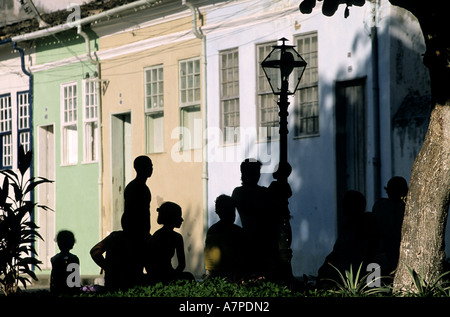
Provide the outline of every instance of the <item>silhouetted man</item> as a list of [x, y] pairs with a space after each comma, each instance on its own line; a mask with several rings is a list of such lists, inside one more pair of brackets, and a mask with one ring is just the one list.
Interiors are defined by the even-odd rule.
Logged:
[[385, 189], [388, 196], [388, 198], [381, 198], [373, 206], [372, 211], [376, 220], [380, 236], [380, 243], [378, 253], [378, 259], [381, 269], [383, 275], [391, 275], [396, 268], [398, 263], [402, 225], [405, 208], [405, 203], [403, 199], [406, 197], [408, 190], [408, 186], [406, 180], [402, 177], [397, 176], [390, 179]]
[[146, 284], [146, 280], [143, 272], [144, 266], [148, 273], [150, 270], [149, 261], [152, 250], [152, 241], [150, 233], [144, 239], [141, 234], [137, 236], [133, 230], [126, 229], [118, 231], [114, 231], [101, 241], [96, 244], [90, 251], [91, 256], [93, 260], [105, 273], [105, 287], [111, 290], [120, 289], [124, 289], [138, 285]]
[[219, 276], [240, 279], [243, 272], [243, 268], [247, 265], [244, 255], [247, 250], [243, 229], [234, 223], [236, 215], [236, 205], [234, 199], [226, 195], [220, 195], [215, 202], [215, 209], [220, 219], [217, 223], [213, 224], [207, 231], [204, 253], [205, 259], [205, 266], [208, 276]]
[[[375, 221], [372, 213], [365, 211], [366, 207], [366, 197], [361, 193], [354, 190], [349, 190], [345, 192], [343, 200], [344, 224], [343, 230], [338, 236], [332, 251], [326, 258], [324, 263], [318, 271], [319, 280], [327, 278], [329, 279], [338, 280], [339, 278], [336, 267], [342, 274], [352, 266], [353, 273], [357, 271], [360, 265], [362, 265], [362, 270], [366, 269], [367, 265], [373, 261], [377, 249], [378, 239], [376, 234]], [[335, 268], [331, 267], [331, 263]]]
[[124, 193], [125, 204], [124, 205], [124, 213], [121, 220], [124, 230], [130, 229], [131, 230], [135, 230], [136, 233], [146, 235], [150, 234], [150, 211], [151, 193], [146, 184], [147, 179], [152, 175], [153, 169], [153, 165], [151, 159], [146, 156], [139, 156], [134, 161], [134, 168], [137, 172], [135, 179], [130, 182], [126, 187]]
[[258, 185], [260, 174], [261, 163], [254, 159], [246, 159], [240, 165], [242, 186], [237, 187], [233, 190], [232, 197], [235, 200], [237, 209], [241, 219], [242, 227], [249, 243], [249, 251], [248, 258], [253, 262], [248, 264], [249, 269], [257, 274], [270, 275], [272, 272], [278, 257], [277, 248], [276, 223], [273, 222], [274, 215], [272, 215], [270, 194], [268, 188]]

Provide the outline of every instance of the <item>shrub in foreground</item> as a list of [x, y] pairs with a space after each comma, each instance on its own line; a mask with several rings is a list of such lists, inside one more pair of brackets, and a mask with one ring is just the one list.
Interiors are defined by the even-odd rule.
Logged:
[[264, 280], [259, 280], [241, 281], [236, 283], [227, 281], [226, 279], [218, 278], [212, 278], [201, 282], [193, 281], [178, 281], [167, 284], [159, 283], [149, 286], [139, 286], [126, 290], [121, 290], [113, 292], [86, 294], [81, 295], [83, 296], [114, 297], [290, 297], [301, 296], [301, 294], [291, 289], [287, 286], [273, 282]]

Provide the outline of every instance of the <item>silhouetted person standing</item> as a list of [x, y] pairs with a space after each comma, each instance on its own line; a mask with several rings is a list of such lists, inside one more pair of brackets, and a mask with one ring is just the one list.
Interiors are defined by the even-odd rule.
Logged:
[[136, 172], [136, 176], [126, 187], [124, 191], [124, 212], [121, 219], [123, 228], [128, 227], [132, 230], [147, 236], [150, 232], [150, 211], [151, 193], [146, 184], [147, 179], [153, 174], [153, 165], [151, 159], [146, 156], [139, 156], [134, 161], [134, 168]]
[[342, 274], [352, 266], [353, 272], [356, 272], [362, 263], [361, 271], [365, 272], [367, 265], [372, 262], [376, 252], [378, 240], [376, 235], [375, 222], [371, 213], [365, 212], [366, 202], [364, 195], [357, 191], [349, 190], [344, 195], [343, 203], [344, 221], [344, 227], [342, 233], [339, 234], [332, 251], [326, 258], [325, 262], [319, 270], [319, 279], [330, 278], [338, 281], [339, 277], [335, 269], [328, 264], [330, 263], [339, 270]]
[[274, 216], [271, 212], [271, 203], [270, 194], [267, 188], [259, 185], [260, 169], [262, 165], [259, 161], [252, 159], [246, 159], [240, 165], [242, 186], [236, 187], [233, 191], [232, 196], [235, 201], [244, 232], [248, 240], [248, 245], [249, 249], [248, 254], [249, 261], [248, 265], [251, 272], [268, 276], [272, 274], [278, 258], [277, 250], [277, 227], [273, 220]]
[[292, 173], [292, 168], [288, 162], [286, 165], [278, 166], [272, 175], [275, 180], [271, 182], [269, 186], [269, 190], [275, 205], [274, 207], [277, 209], [278, 217], [281, 219], [290, 217], [290, 212], [288, 206], [288, 200], [292, 195], [292, 191], [290, 186], [288, 182], [283, 182], [279, 179], [283, 179], [285, 178], [280, 176], [284, 175], [286, 178]]
[[[56, 294], [64, 294], [73, 293], [78, 289], [68, 286], [67, 279], [73, 271], [71, 270], [67, 270], [68, 265], [74, 263], [78, 265], [80, 264], [78, 257], [70, 252], [73, 247], [75, 243], [75, 239], [74, 234], [70, 231], [66, 230], [62, 230], [57, 235], [56, 239], [60, 252], [51, 258], [52, 267], [50, 281], [50, 289], [51, 293]], [[78, 270], [74, 272], [79, 272]]]
[[279, 259], [277, 271], [277, 277], [288, 280], [293, 278], [291, 265], [292, 251], [290, 247], [292, 240], [292, 232], [290, 224], [289, 198], [292, 196], [292, 190], [287, 180], [292, 171], [292, 166], [288, 163], [283, 164], [279, 164], [273, 174], [274, 181], [272, 181], [268, 188], [271, 195], [272, 204], [274, 212], [273, 211], [274, 222], [276, 222], [278, 242], [278, 253]]
[[[158, 213], [157, 223], [164, 226], [153, 233], [153, 247], [151, 272], [152, 276], [152, 280], [166, 282], [179, 279], [194, 279], [193, 275], [188, 272], [183, 272], [186, 266], [183, 236], [179, 233], [174, 231], [174, 228], [180, 228], [183, 221], [181, 208], [178, 204], [171, 202], [165, 202], [157, 209]], [[177, 267], [173, 269], [172, 262], [172, 258], [176, 255], [178, 263]]]
[[212, 277], [217, 276], [232, 278], [238, 279], [242, 277], [243, 272], [246, 262], [244, 256], [246, 249], [246, 242], [243, 230], [240, 226], [234, 224], [236, 216], [236, 205], [234, 199], [226, 195], [221, 195], [216, 198], [215, 205], [215, 210], [218, 215], [220, 220], [208, 229], [206, 237], [204, 254], [205, 256], [205, 267], [207, 271], [207, 275]]
[[396, 176], [392, 178], [388, 181], [387, 187], [385, 187], [388, 197], [379, 199], [373, 206], [372, 211], [375, 217], [380, 236], [380, 240], [377, 258], [381, 267], [381, 272], [383, 276], [391, 275], [396, 268], [398, 262], [401, 237], [402, 224], [404, 215], [405, 207], [404, 197], [405, 198], [409, 189], [406, 181], [404, 178]]

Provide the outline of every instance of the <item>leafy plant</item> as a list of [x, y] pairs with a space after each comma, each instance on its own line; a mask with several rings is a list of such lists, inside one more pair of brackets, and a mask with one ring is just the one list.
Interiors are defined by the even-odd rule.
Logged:
[[[340, 270], [330, 263], [329, 263], [337, 272], [340, 278], [340, 282], [336, 281], [332, 279], [326, 279], [335, 283], [338, 289], [338, 290], [330, 291], [343, 296], [355, 297], [358, 296], [368, 296], [377, 294], [382, 293], [387, 293], [390, 289], [386, 287], [369, 287], [369, 284], [367, 282], [367, 278], [370, 273], [365, 275], [360, 278], [362, 263], [360, 265], [355, 275], [351, 264], [350, 266], [350, 270], [345, 270], [344, 275], [340, 271]], [[376, 279], [382, 279], [380, 277]]]
[[[33, 266], [39, 269], [40, 261], [35, 257], [37, 253], [33, 245], [37, 237], [42, 239], [37, 230], [38, 227], [33, 220], [32, 215], [34, 208], [37, 204], [26, 198], [35, 188], [39, 184], [53, 182], [43, 177], [32, 177], [27, 180], [24, 179], [25, 175], [31, 164], [32, 158], [32, 151], [25, 153], [21, 145], [18, 152], [18, 164], [19, 174], [11, 170], [2, 170], [0, 173], [4, 176], [3, 185], [0, 189], [0, 287], [4, 294], [10, 294], [20, 290], [19, 281], [26, 289], [26, 282], [30, 283], [29, 276], [34, 280], [38, 280], [33, 270]], [[45, 206], [37, 205], [45, 210], [50, 209]]]
[[450, 290], [450, 286], [445, 286], [449, 283], [443, 280], [443, 278], [450, 273], [450, 271], [444, 273], [438, 276], [432, 283], [428, 283], [425, 279], [423, 273], [423, 267], [421, 270], [420, 276], [416, 271], [412, 269], [407, 265], [406, 265], [409, 272], [410, 273], [417, 291], [418, 292], [411, 293], [412, 295], [421, 297], [442, 296], [449, 296], [448, 291]]

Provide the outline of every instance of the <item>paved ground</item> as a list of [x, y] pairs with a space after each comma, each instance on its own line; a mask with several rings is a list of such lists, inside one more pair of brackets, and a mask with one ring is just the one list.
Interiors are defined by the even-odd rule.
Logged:
[[[50, 289], [50, 275], [38, 275], [38, 281], [33, 281], [32, 285], [27, 285], [26, 291], [32, 292], [45, 290], [49, 291]], [[95, 284], [102, 285], [104, 284], [104, 281], [103, 276], [97, 275], [90, 275], [86, 276], [81, 276], [81, 284], [82, 286], [87, 285], [91, 285]]]

